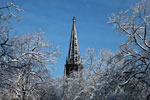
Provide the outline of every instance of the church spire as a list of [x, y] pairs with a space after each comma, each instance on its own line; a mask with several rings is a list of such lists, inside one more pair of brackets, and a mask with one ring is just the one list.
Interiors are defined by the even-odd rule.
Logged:
[[77, 32], [75, 22], [75, 17], [73, 17], [73, 22], [71, 35], [70, 42], [69, 50], [68, 57], [67, 58], [65, 68], [66, 66], [65, 71], [65, 72], [67, 75], [71, 75], [69, 74], [74, 71], [78, 71], [82, 69], [80, 55], [79, 45], [77, 36]]
[[80, 53], [79, 46], [78, 42], [77, 33], [75, 22], [75, 17], [73, 17], [73, 22], [71, 35], [70, 42], [69, 52], [68, 56], [68, 60], [70, 60], [70, 63], [79, 63], [80, 59]]

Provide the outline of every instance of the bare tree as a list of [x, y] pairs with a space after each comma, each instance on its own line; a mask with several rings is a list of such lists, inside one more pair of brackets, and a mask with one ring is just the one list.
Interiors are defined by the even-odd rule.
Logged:
[[15, 53], [14, 55], [12, 54], [15, 59], [13, 59], [13, 61], [15, 60], [15, 65], [13, 62], [13, 65], [9, 65], [12, 67], [19, 68], [19, 70], [16, 74], [17, 76], [15, 82], [16, 88], [18, 89], [12, 90], [20, 97], [22, 97], [19, 99], [25, 100], [29, 100], [25, 98], [34, 97], [32, 92], [36, 91], [35, 85], [42, 84], [42, 81], [44, 81], [43, 77], [48, 74], [49, 74], [49, 67], [48, 69], [47, 65], [53, 64], [56, 62], [56, 58], [60, 55], [59, 54], [57, 50], [57, 47], [53, 47], [49, 42], [45, 42], [41, 35], [41, 32], [37, 32], [39, 33], [35, 33], [32, 35], [27, 34], [17, 37], [14, 38], [15, 42], [13, 42], [13, 49]]
[[[12, 24], [11, 19], [13, 18], [17, 18], [18, 20], [18, 16], [16, 16], [17, 11], [22, 11], [18, 6], [13, 3], [7, 3], [7, 4], [1, 7], [0, 8], [0, 77], [0, 99], [5, 100], [33, 100], [37, 99], [37, 97], [41, 98], [40, 91], [39, 89], [41, 84], [43, 85], [49, 82], [47, 77], [51, 75], [49, 74], [50, 66], [48, 69], [48, 66], [53, 64], [56, 63], [56, 58], [60, 55], [56, 46], [54, 46], [47, 41], [46, 41], [42, 35], [42, 32], [39, 31], [32, 34], [27, 33], [19, 36], [15, 35], [9, 36], [12, 29], [11, 24]], [[54, 82], [52, 81], [47, 88], [50, 87], [54, 87]], [[47, 94], [49, 93], [46, 93], [51, 91], [45, 91], [46, 95]], [[15, 9], [16, 10], [11, 10], [11, 9]], [[48, 97], [51, 98], [52, 96]]]
[[[9, 42], [10, 38], [9, 35], [12, 29], [11, 24], [11, 19], [16, 18], [17, 18], [16, 13], [22, 11], [24, 11], [18, 7], [18, 6], [13, 3], [11, 3], [7, 2], [9, 3], [5, 4], [1, 7], [0, 8], [0, 77], [1, 75], [0, 80], [0, 89], [1, 95], [5, 95], [6, 92], [8, 92], [8, 90], [5, 90], [3, 89], [10, 87], [8, 88], [13, 88], [10, 86], [11, 82], [9, 79], [12, 73], [9, 73], [10, 70], [12, 70], [8, 68], [7, 64], [9, 64], [8, 60], [9, 56], [11, 59], [11, 56], [9, 54], [11, 51], [10, 47], [12, 47], [12, 44], [11, 46]], [[16, 9], [14, 10], [13, 11], [12, 13], [12, 8], [13, 9]], [[1, 92], [2, 91], [4, 92]]]
[[[127, 42], [121, 45], [121, 50], [120, 54], [123, 56], [124, 62], [122, 68], [123, 72], [122, 73], [122, 79], [124, 79], [120, 85], [121, 86], [129, 87], [135, 90], [136, 91], [132, 96], [139, 94], [137, 97], [139, 97], [139, 98], [135, 100], [139, 100], [144, 99], [149, 100], [150, 98], [150, 93], [148, 92], [150, 88], [150, 77], [149, 79], [150, 73], [149, 75], [150, 71], [150, 47], [150, 0], [141, 0], [140, 2], [136, 4], [136, 6], [132, 8], [125, 11], [122, 11], [118, 14], [117, 15], [113, 14], [111, 18], [110, 16], [109, 24], [110, 23], [114, 24], [115, 28], [120, 32], [125, 34], [129, 37], [128, 38]], [[138, 92], [139, 91], [141, 92], [141, 94]]]

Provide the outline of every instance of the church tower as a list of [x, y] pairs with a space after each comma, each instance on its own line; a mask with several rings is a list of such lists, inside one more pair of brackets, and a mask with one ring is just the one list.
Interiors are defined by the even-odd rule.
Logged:
[[65, 69], [65, 73], [68, 77], [72, 72], [76, 71], [77, 72], [81, 72], [83, 68], [81, 62], [80, 53], [78, 40], [77, 36], [77, 32], [75, 22], [75, 17], [73, 17], [73, 22], [71, 35], [70, 42], [69, 51], [68, 56], [66, 60]]

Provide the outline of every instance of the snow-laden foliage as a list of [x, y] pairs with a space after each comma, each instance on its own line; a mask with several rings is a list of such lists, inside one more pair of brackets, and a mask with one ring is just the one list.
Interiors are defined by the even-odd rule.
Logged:
[[[94, 49], [87, 49], [86, 52], [85, 56], [83, 58], [83, 62], [84, 68], [82, 72], [83, 76], [82, 77], [78, 77], [78, 72], [73, 74], [77, 76], [76, 78], [74, 77], [64, 79], [63, 96], [63, 100], [101, 100], [106, 100], [107, 95], [114, 92], [118, 84], [117, 77], [116, 78], [118, 69], [117, 71], [115, 68], [116, 67], [109, 63], [113, 60], [114, 54], [107, 50], [102, 50], [98, 52], [97, 57]], [[115, 80], [114, 79], [113, 81], [114, 77], [116, 77]], [[110, 85], [111, 84], [113, 85]]]
[[[113, 14], [110, 18], [108, 22], [114, 25], [114, 29], [116, 29], [121, 33], [127, 35], [127, 40], [126, 42], [121, 44], [120, 49], [117, 53], [114, 54], [106, 50], [102, 50], [101, 53], [98, 54], [94, 52], [94, 49], [87, 49], [87, 55], [83, 58], [84, 72], [83, 70], [84, 75], [83, 80], [81, 85], [82, 89], [77, 93], [74, 92], [69, 94], [70, 100], [125, 100], [150, 100], [150, 58], [150, 41], [150, 6], [150, 0], [141, 0], [140, 2], [136, 4], [136, 6], [125, 11], [121, 11], [121, 12], [117, 14]], [[71, 87], [76, 89], [77, 88], [73, 82]], [[70, 85], [67, 86], [70, 88]], [[76, 80], [74, 80], [75, 82], [76, 84]]]
[[[150, 88], [150, 63], [150, 38], [150, 0], [141, 0], [140, 2], [136, 4], [136, 6], [132, 8], [125, 11], [122, 11], [118, 14], [113, 14], [109, 21], [110, 23], [114, 24], [115, 28], [120, 32], [125, 34], [129, 37], [128, 38], [127, 42], [121, 45], [120, 49], [120, 56], [121, 54], [124, 60], [122, 67], [122, 71], [123, 70], [121, 75], [122, 81], [119, 85], [123, 88], [124, 92], [130, 93], [133, 99], [140, 100], [146, 99], [149, 100], [150, 98], [150, 92], [148, 92]], [[131, 90], [132, 89], [134, 92], [131, 92]]]
[[[13, 18], [18, 18], [15, 13], [15, 12], [19, 11], [23, 11], [22, 10], [18, 8], [18, 6], [13, 3], [8, 3], [2, 7], [0, 7], [0, 100], [50, 100], [54, 100], [56, 94], [55, 91], [56, 90], [54, 82], [55, 83], [54, 78], [50, 77], [49, 72], [50, 68], [47, 67], [47, 65], [51, 65], [55, 63], [56, 59], [59, 55], [58, 50], [58, 48], [54, 46], [44, 39], [42, 35], [42, 32], [39, 31], [32, 34], [27, 33], [22, 35], [12, 35], [11, 32], [12, 29], [11, 24], [13, 24], [12, 19]], [[11, 33], [11, 38], [10, 36]]]
[[[108, 50], [101, 50], [97, 52], [93, 49], [87, 49], [84, 56], [82, 58], [82, 63], [84, 67], [81, 73], [75, 72], [69, 77], [64, 76], [53, 79], [50, 75], [47, 65], [51, 65], [55, 63], [56, 59], [59, 55], [57, 48], [45, 40], [42, 35], [42, 32], [39, 31], [31, 34], [27, 33], [19, 36], [13, 35], [9, 36], [12, 28], [10, 24], [12, 18], [16, 18], [15, 12], [11, 12], [11, 7], [16, 9], [17, 11], [21, 10], [13, 3], [9, 3], [0, 8], [0, 100], [150, 100], [150, 58], [150, 0], [141, 0], [136, 6], [125, 11], [121, 11], [121, 12], [117, 14], [113, 14], [110, 18], [108, 22], [114, 25], [114, 29], [116, 29], [123, 34], [127, 35], [127, 41], [121, 44], [119, 52], [113, 53]], [[5, 12], [8, 11], [8, 13]]]

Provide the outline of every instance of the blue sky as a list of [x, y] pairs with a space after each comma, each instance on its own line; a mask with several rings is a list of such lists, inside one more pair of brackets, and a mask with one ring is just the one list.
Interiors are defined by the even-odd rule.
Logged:
[[86, 49], [89, 48], [95, 48], [96, 51], [103, 49], [109, 49], [114, 52], [116, 52], [119, 48], [120, 43], [124, 41], [124, 36], [120, 35], [117, 31], [113, 31], [112, 25], [107, 24], [108, 20], [108, 18], [112, 13], [116, 13], [120, 11], [120, 10], [124, 10], [134, 5], [138, 0], [16, 0], [16, 3], [25, 10], [20, 14], [19, 14], [22, 18], [21, 22], [16, 22], [14, 25], [15, 30], [13, 30], [19, 34], [21, 34], [27, 32], [34, 32], [40, 29], [44, 32], [44, 36], [53, 44], [59, 46], [59, 50], [61, 54], [61, 56], [58, 60], [56, 66], [55, 64], [56, 70], [51, 73], [55, 77], [63, 74], [64, 70], [64, 68], [65, 60], [68, 54], [69, 45], [71, 33], [72, 23], [72, 19], [74, 15], [76, 18], [76, 23], [79, 42], [80, 48], [81, 56], [83, 56]]

